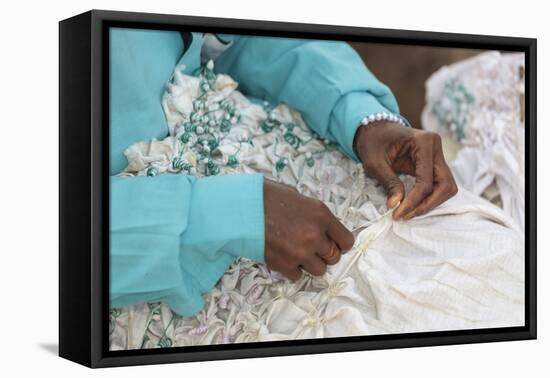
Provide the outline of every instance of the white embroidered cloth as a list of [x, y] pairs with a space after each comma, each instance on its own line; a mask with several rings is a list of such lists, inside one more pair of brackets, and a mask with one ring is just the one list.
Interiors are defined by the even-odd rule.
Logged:
[[422, 125], [426, 129], [450, 136], [461, 146], [450, 165], [457, 181], [460, 185], [476, 194], [480, 195], [495, 185], [503, 208], [523, 229], [525, 220], [525, 164], [524, 79], [524, 53], [502, 54], [496, 51], [489, 51], [440, 69], [430, 77], [426, 83], [426, 105], [422, 114]]
[[[227, 270], [214, 289], [205, 296], [206, 306], [198, 315], [190, 317], [175, 316], [164, 303], [140, 304], [112, 310], [110, 316], [110, 346], [111, 350], [225, 343], [465, 329], [524, 325], [524, 234], [511, 219], [495, 206], [462, 189], [455, 197], [426, 215], [409, 221], [393, 221], [385, 205], [385, 194], [375, 181], [364, 175], [361, 166], [349, 160], [334, 146], [315, 137], [307, 127], [299, 114], [282, 103], [269, 113], [262, 106], [252, 103], [236, 89], [238, 84], [225, 75], [218, 75], [212, 92], [206, 101], [214, 110], [219, 99], [231, 99], [240, 113], [240, 119], [220, 141], [214, 160], [220, 168], [220, 174], [262, 172], [265, 176], [295, 187], [303, 194], [321, 199], [356, 236], [355, 246], [321, 277], [304, 276], [294, 284], [262, 265], [241, 257]], [[193, 166], [197, 175], [204, 171], [199, 155], [179, 142], [182, 121], [193, 111], [193, 101], [199, 94], [199, 78], [184, 75], [177, 69], [164, 99], [164, 106], [170, 128], [170, 136], [162, 141], [145, 141], [129, 147], [126, 153], [129, 163], [126, 175], [145, 175], [152, 166], [158, 174], [174, 170], [172, 163], [177, 155]], [[289, 132], [286, 126], [267, 132], [260, 126], [269, 114], [282, 124], [296, 124], [292, 132], [302, 143], [284, 136]], [[231, 156], [238, 158], [239, 165], [227, 165]], [[413, 179], [403, 176], [409, 189]], [[276, 162], [286, 162], [282, 169]]]

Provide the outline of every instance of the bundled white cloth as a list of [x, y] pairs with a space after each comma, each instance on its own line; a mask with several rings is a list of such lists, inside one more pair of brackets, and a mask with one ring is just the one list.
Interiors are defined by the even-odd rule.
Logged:
[[461, 146], [451, 167], [457, 181], [460, 185], [476, 194], [480, 195], [492, 185], [496, 184], [503, 208], [523, 229], [525, 222], [525, 138], [524, 111], [524, 53], [504, 54], [494, 51], [490, 51], [440, 69], [430, 77], [426, 83], [426, 105], [422, 114], [422, 124], [425, 129], [435, 131], [453, 137]]
[[[241, 117], [219, 144], [217, 162], [221, 168], [220, 174], [254, 172], [263, 172], [265, 176], [295, 187], [303, 194], [321, 199], [356, 236], [355, 246], [321, 278], [306, 274], [294, 284], [265, 266], [243, 258], [237, 260], [225, 273], [212, 292], [205, 295], [206, 306], [197, 316], [177, 317], [162, 303], [136, 305], [111, 311], [110, 347], [114, 350], [188, 345], [364, 335], [513, 326], [524, 325], [524, 234], [511, 218], [494, 205], [462, 189], [455, 197], [426, 215], [407, 221], [393, 221], [385, 203], [385, 192], [373, 179], [365, 176], [361, 166], [349, 160], [333, 145], [317, 139], [306, 126], [299, 114], [283, 104], [270, 111], [250, 102], [236, 90], [236, 84], [226, 76], [219, 75], [209, 105], [223, 99], [230, 99], [240, 111]], [[126, 174], [144, 175], [152, 165], [160, 173], [173, 170], [172, 160], [179, 156], [202, 172], [196, 152], [184, 149], [178, 140], [178, 125], [192, 107], [191, 103], [198, 94], [197, 78], [186, 76], [177, 71], [164, 103], [172, 134], [165, 141], [146, 141], [130, 147], [127, 152], [130, 164]], [[268, 118], [286, 125], [294, 124], [292, 132], [303, 144], [287, 136], [288, 126], [266, 132], [260, 125]], [[231, 156], [238, 157], [239, 164], [227, 164]], [[409, 190], [413, 178], [403, 177]]]

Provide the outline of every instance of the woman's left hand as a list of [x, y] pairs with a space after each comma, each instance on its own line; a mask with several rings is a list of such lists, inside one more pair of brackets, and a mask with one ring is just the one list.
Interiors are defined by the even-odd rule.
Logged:
[[[360, 127], [356, 134], [354, 143], [357, 154], [366, 172], [378, 180], [385, 188], [388, 194], [387, 204], [388, 208], [393, 208], [401, 201], [400, 205], [393, 213], [393, 219], [409, 219], [426, 213], [447, 200], [457, 193], [457, 186], [443, 155], [440, 135], [435, 133], [406, 127], [396, 123], [384, 121], [377, 121]], [[415, 177], [416, 181], [410, 192], [405, 195], [405, 187], [397, 175], [401, 173], [408, 174]]]

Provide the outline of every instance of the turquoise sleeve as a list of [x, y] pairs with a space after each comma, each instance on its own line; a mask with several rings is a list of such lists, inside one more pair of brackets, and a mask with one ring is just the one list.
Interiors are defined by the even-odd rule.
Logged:
[[230, 75], [239, 83], [239, 87], [244, 93], [264, 99], [275, 104], [284, 102], [301, 112], [306, 123], [322, 137], [334, 141], [347, 156], [358, 161], [353, 149], [353, 138], [362, 118], [383, 111], [399, 115], [398, 104], [390, 89], [376, 78], [367, 68], [360, 57], [350, 45], [344, 42], [271, 37], [243, 36], [228, 36], [233, 44], [216, 59], [216, 70]]
[[211, 289], [230, 263], [238, 256], [264, 263], [264, 215], [263, 192], [263, 174], [232, 174], [220, 176], [211, 176], [199, 179], [194, 184], [190, 199], [190, 210], [188, 220], [188, 226], [181, 238], [181, 247], [183, 252], [181, 258], [183, 268], [191, 267], [201, 287], [205, 291]]
[[109, 89], [110, 155], [110, 175], [115, 174], [126, 168], [128, 162], [123, 153], [125, 149], [134, 143], [155, 138], [160, 140], [168, 135], [168, 127], [162, 105], [162, 97], [165, 90], [165, 84], [171, 76], [175, 66], [183, 51], [183, 43], [179, 33], [170, 31], [120, 28], [109, 28], [110, 51], [109, 72]]
[[[184, 316], [193, 315], [204, 307], [203, 294], [210, 290], [238, 255], [263, 262], [264, 248], [263, 179], [261, 175], [238, 175], [202, 178], [169, 174], [153, 177], [126, 177], [110, 176], [110, 307], [120, 307], [142, 302], [163, 301], [175, 312]], [[137, 29], [110, 28], [110, 171], [112, 176], [127, 166], [123, 151], [133, 143], [144, 140], [162, 139], [169, 134], [161, 101], [165, 86], [183, 52], [183, 42], [178, 32]], [[199, 45], [194, 43], [195, 49], [188, 59], [198, 58]]]
[[240, 255], [263, 262], [264, 242], [263, 197], [263, 176], [259, 174], [233, 175], [199, 178], [188, 176], [167, 174], [154, 177], [111, 177], [110, 186], [111, 200], [110, 217], [110, 299], [112, 308], [141, 302], [164, 301], [178, 314], [186, 316], [196, 313], [204, 306], [202, 294], [212, 289], [227, 267]]

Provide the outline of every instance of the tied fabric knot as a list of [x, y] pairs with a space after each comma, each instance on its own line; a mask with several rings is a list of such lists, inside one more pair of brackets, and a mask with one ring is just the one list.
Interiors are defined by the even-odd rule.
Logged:
[[302, 325], [305, 327], [315, 327], [319, 325], [320, 321], [319, 319], [311, 317], [307, 317], [309, 318], [305, 318], [302, 322]]
[[330, 297], [334, 297], [339, 295], [341, 291], [347, 284], [345, 281], [340, 281], [329, 285], [329, 287], [327, 289], [328, 296]]

